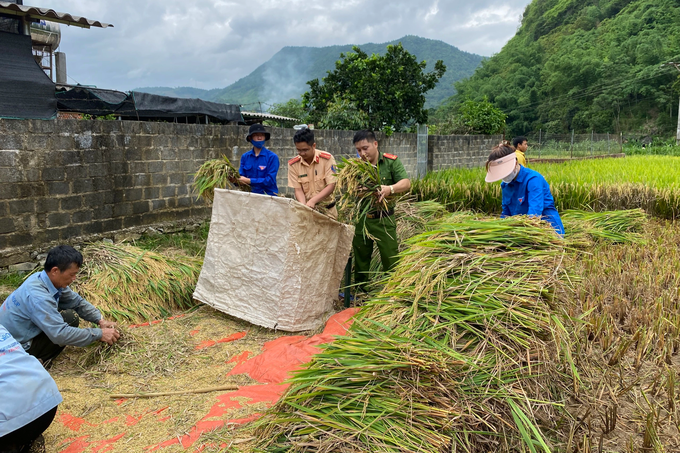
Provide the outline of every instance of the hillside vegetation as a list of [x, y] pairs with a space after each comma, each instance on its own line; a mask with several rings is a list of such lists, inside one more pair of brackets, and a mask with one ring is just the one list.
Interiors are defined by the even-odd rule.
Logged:
[[680, 58], [680, 2], [675, 0], [535, 0], [526, 8], [519, 31], [499, 53], [484, 62], [471, 78], [456, 83], [458, 94], [446, 102], [436, 114], [440, 119], [449, 116], [465, 99], [482, 100], [485, 96], [506, 113], [509, 134], [520, 134], [541, 128], [550, 132], [585, 131], [613, 132], [620, 130], [654, 134], [670, 132], [677, 117], [678, 93], [678, 70], [660, 64]]

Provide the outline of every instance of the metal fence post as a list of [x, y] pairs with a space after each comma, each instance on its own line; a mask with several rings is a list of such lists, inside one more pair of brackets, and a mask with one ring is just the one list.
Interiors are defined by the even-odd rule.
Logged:
[[573, 159], [573, 154], [574, 136], [574, 130], [572, 129], [571, 139], [570, 148], [570, 158]]
[[594, 138], [594, 130], [591, 129], [591, 136], [590, 153], [591, 157], [593, 156]]
[[610, 141], [610, 134], [611, 133], [607, 132], [607, 138], [608, 150], [608, 154], [611, 154]]
[[542, 129], [539, 129], [539, 137], [538, 141], [539, 153], [539, 158], [541, 157], [542, 149], [541, 143], [542, 137]]

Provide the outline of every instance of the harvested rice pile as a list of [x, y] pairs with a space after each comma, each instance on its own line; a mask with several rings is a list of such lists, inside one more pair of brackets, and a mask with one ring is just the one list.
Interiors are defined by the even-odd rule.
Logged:
[[482, 221], [456, 214], [428, 227], [428, 231], [407, 240], [407, 249], [379, 295], [368, 302], [358, 314], [348, 336], [337, 340], [292, 379], [292, 389], [258, 427], [259, 445], [267, 451], [349, 452], [552, 451], [550, 429], [554, 428], [563, 396], [568, 390], [560, 385], [578, 380], [569, 356], [568, 336], [550, 303], [553, 287], [563, 274], [560, 266], [565, 244], [548, 225], [529, 218]]
[[[450, 215], [444, 206], [435, 201], [427, 201], [417, 202], [413, 199], [403, 198], [395, 204], [395, 218], [397, 225], [397, 238], [399, 245], [399, 251], [402, 252], [405, 248], [405, 241], [410, 238], [425, 231], [429, 224], [438, 220], [445, 216]], [[378, 249], [376, 247], [372, 256], [370, 270], [374, 280], [378, 279], [382, 271], [382, 263]]]
[[202, 165], [194, 176], [193, 188], [195, 193], [209, 203], [213, 201], [215, 188], [249, 191], [251, 187], [236, 182], [240, 175], [237, 168], [236, 169], [226, 156], [223, 156], [219, 159], [208, 160]]
[[[395, 207], [395, 217], [397, 224], [397, 238], [402, 242], [412, 237], [425, 231], [428, 224], [450, 214], [443, 205], [435, 201], [427, 201], [417, 202], [412, 199], [403, 199], [398, 201]], [[400, 243], [400, 251], [404, 250]]]
[[590, 247], [593, 243], [603, 241], [611, 243], [629, 243], [641, 241], [641, 234], [648, 219], [647, 214], [641, 209], [630, 209], [632, 210], [593, 212], [595, 211], [568, 210], [560, 213], [565, 227], [565, 236], [569, 242]]
[[178, 310], [185, 310], [194, 306], [192, 296], [202, 265], [201, 259], [179, 255], [171, 256], [143, 250], [135, 246], [100, 242], [86, 247], [83, 252], [84, 257], [83, 276], [72, 285], [73, 289], [100, 310], [106, 318], [124, 322], [141, 322], [168, 316]]
[[[590, 211], [570, 210], [560, 213], [566, 230], [565, 239], [568, 246], [583, 249], [590, 247], [599, 242], [618, 243], [634, 243], [642, 240], [641, 234], [648, 217], [646, 213], [638, 208], [632, 210], [596, 212]], [[458, 211], [449, 215], [444, 205], [432, 200], [417, 202], [407, 198], [398, 201], [395, 207], [395, 216], [397, 223], [397, 238], [399, 242], [400, 252], [405, 249], [405, 241], [410, 238], [427, 230], [438, 221], [448, 215], [449, 220], [457, 217], [491, 221], [498, 219], [484, 214], [475, 213], [468, 211]], [[376, 248], [372, 257], [371, 268], [372, 274], [378, 276], [381, 270], [380, 256]]]

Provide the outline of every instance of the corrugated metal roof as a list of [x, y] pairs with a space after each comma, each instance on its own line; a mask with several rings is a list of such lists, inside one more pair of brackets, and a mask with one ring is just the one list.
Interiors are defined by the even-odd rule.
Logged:
[[111, 24], [90, 20], [84, 17], [76, 16], [66, 13], [57, 12], [51, 9], [46, 8], [42, 8], [0, 1], [0, 14], [14, 15], [19, 16], [27, 16], [34, 19], [42, 19], [54, 22], [81, 27], [83, 28], [98, 27], [102, 28], [113, 27]]
[[248, 112], [242, 111], [241, 113], [243, 117], [254, 118], [270, 119], [284, 121], [301, 121], [300, 119], [287, 117], [266, 113]]

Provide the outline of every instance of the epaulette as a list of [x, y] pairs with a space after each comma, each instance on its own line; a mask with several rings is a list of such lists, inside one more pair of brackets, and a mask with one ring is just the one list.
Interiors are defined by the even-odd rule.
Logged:
[[332, 156], [331, 154], [323, 151], [321, 151], [320, 153], [319, 151], [319, 156], [327, 160], [331, 158]]
[[384, 153], [383, 156], [388, 159], [392, 160], [396, 160], [397, 158], [397, 156], [392, 154]]
[[296, 156], [288, 161], [288, 165], [292, 165], [296, 163], [301, 160], [301, 158], [300, 156]]

